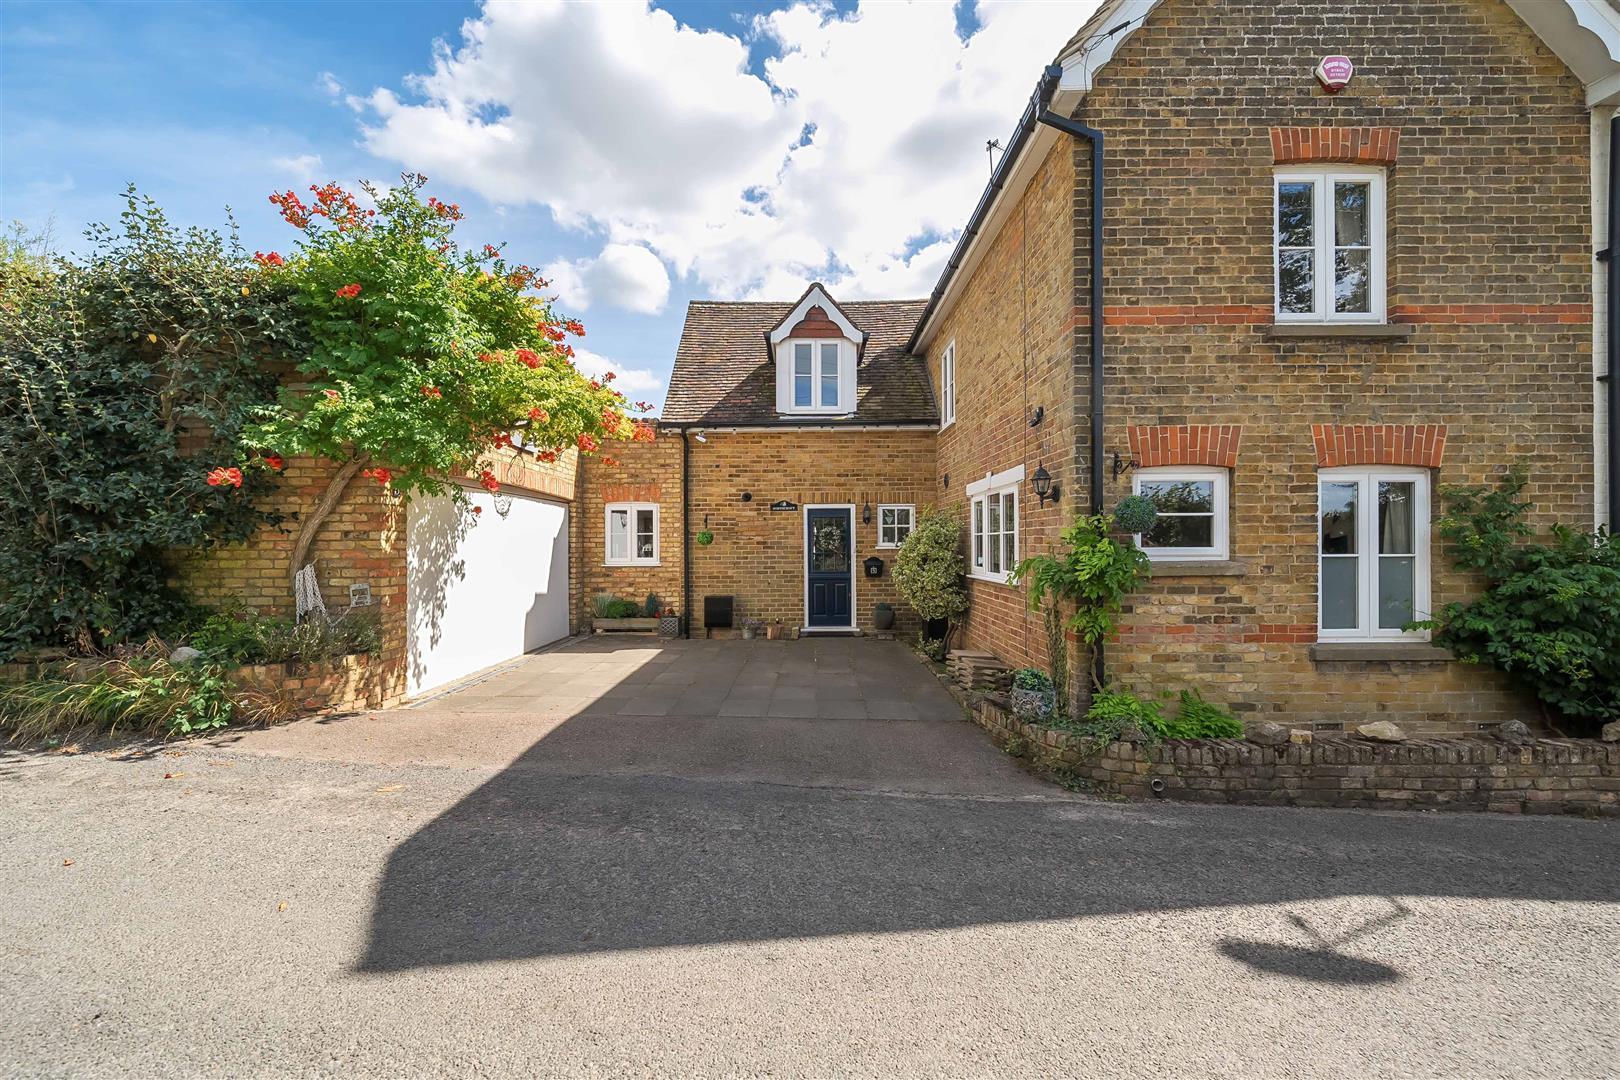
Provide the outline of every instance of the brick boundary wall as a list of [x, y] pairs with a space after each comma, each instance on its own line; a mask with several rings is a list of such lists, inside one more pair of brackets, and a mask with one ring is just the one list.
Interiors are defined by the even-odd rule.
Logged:
[[403, 700], [403, 662], [397, 659], [391, 663], [373, 654], [351, 654], [322, 661], [306, 662], [297, 661], [245, 666], [229, 672], [230, 680], [238, 686], [286, 696], [297, 711], [293, 719], [314, 715], [390, 707]]
[[1014, 738], [1023, 742], [1019, 752], [1038, 767], [1084, 781], [1100, 792], [1135, 798], [1152, 797], [1152, 781], [1163, 781], [1162, 798], [1209, 803], [1379, 809], [1433, 809], [1620, 817], [1620, 743], [1570, 739], [1540, 739], [1521, 746], [1494, 739], [1411, 740], [1400, 743], [1378, 743], [1352, 738], [1315, 738], [1310, 744], [1270, 746], [1239, 739], [1168, 740], [1152, 745], [1113, 741], [1096, 752], [1086, 739], [1019, 720], [997, 694], [976, 696], [971, 715], [1005, 750]]

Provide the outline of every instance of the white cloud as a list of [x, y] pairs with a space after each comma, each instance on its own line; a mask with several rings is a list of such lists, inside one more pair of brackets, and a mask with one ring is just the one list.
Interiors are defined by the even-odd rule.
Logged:
[[269, 164], [281, 173], [287, 174], [300, 183], [315, 182], [324, 179], [320, 174], [324, 166], [323, 158], [316, 153], [273, 158]]
[[610, 371], [615, 373], [614, 387], [632, 398], [641, 393], [654, 393], [663, 386], [663, 380], [649, 369], [626, 368], [598, 354], [575, 346], [575, 365], [582, 372], [593, 378], [600, 378]]
[[560, 260], [541, 269], [542, 276], [551, 282], [564, 307], [580, 313], [594, 305], [607, 305], [642, 314], [658, 314], [664, 309], [669, 297], [670, 281], [663, 263], [653, 252], [640, 245], [615, 243], [606, 245], [596, 258], [571, 261]]
[[[747, 44], [737, 35], [683, 28], [668, 13], [638, 4], [489, 4], [463, 27], [460, 46], [439, 45], [431, 72], [408, 79], [406, 98], [379, 88], [363, 99], [365, 140], [371, 151], [504, 204], [544, 204], [564, 226], [601, 230], [612, 247], [643, 247], [714, 295], [794, 297], [809, 278], [821, 278], [843, 296], [926, 294], [989, 175], [984, 142], [1008, 135], [1043, 68], [1094, 7], [1096, 0], [1027, 4], [982, 1], [974, 8], [981, 27], [964, 43], [951, 4], [865, 3], [850, 17], [803, 0], [755, 18], [746, 32], [778, 46], [761, 77], [747, 71]], [[556, 267], [556, 284], [589, 302], [647, 302], [634, 279], [615, 289], [591, 279], [609, 272], [597, 262]]]
[[316, 86], [330, 96], [336, 98], [343, 94], [343, 85], [331, 71], [323, 71], [316, 76]]

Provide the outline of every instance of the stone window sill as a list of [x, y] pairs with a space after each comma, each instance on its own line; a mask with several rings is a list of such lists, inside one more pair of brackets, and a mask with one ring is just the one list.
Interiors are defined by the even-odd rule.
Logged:
[[1328, 642], [1311, 645], [1309, 651], [1312, 662], [1388, 662], [1411, 663], [1448, 663], [1455, 659], [1449, 651], [1425, 642], [1405, 641], [1388, 642]]
[[1407, 338], [1415, 332], [1415, 325], [1410, 323], [1359, 324], [1349, 323], [1317, 324], [1307, 323], [1275, 323], [1265, 328], [1262, 335], [1269, 340], [1298, 339], [1334, 339], [1397, 340]]
[[1241, 577], [1247, 575], [1247, 564], [1239, 561], [1223, 560], [1190, 561], [1155, 561], [1151, 563], [1150, 578], [1223, 577]]

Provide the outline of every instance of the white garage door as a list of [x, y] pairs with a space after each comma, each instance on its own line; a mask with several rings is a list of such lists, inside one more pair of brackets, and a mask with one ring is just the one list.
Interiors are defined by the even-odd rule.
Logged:
[[412, 499], [407, 514], [407, 635], [408, 693], [419, 694], [568, 635], [568, 509], [561, 504], [518, 496], [497, 498], [473, 488], [465, 496], [483, 512], [475, 516], [448, 497]]

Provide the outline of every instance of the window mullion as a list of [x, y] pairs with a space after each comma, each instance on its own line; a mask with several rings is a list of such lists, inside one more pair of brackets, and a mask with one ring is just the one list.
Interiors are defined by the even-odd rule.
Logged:
[[1364, 635], [1371, 637], [1379, 636], [1374, 599], [1377, 595], [1381, 558], [1378, 541], [1378, 487], [1376, 479], [1369, 475], [1359, 478], [1360, 492], [1358, 499], [1364, 510], [1361, 516], [1363, 573], [1359, 575], [1361, 616]]
[[1316, 286], [1316, 317], [1323, 320], [1331, 318], [1334, 306], [1333, 302], [1335, 273], [1333, 256], [1335, 246], [1334, 223], [1332, 215], [1333, 197], [1333, 181], [1330, 175], [1322, 175], [1316, 183], [1316, 220], [1314, 228], [1317, 267]]

